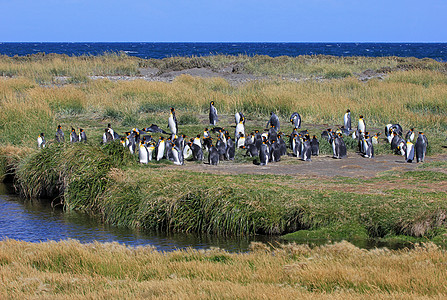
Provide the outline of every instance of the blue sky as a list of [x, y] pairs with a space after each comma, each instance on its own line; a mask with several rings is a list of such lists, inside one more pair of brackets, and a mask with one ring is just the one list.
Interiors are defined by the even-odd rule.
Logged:
[[382, 0], [280, 0], [276, 1], [252, 0], [205, 1], [199, 0], [167, 0], [163, 1], [141, 0], [126, 1], [110, 0], [0, 0], [0, 42], [7, 42], [95, 42], [133, 41], [140, 42], [331, 42], [447, 42], [447, 0], [404, 1]]

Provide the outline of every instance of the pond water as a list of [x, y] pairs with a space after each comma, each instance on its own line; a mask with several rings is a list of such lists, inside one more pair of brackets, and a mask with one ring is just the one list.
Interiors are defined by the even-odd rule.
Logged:
[[12, 194], [8, 186], [0, 183], [0, 241], [7, 238], [31, 242], [36, 242], [52, 240], [57, 241], [69, 239], [78, 240], [82, 243], [89, 243], [94, 241], [103, 242], [117, 242], [131, 246], [141, 246], [150, 245], [161, 251], [169, 251], [191, 247], [197, 249], [207, 249], [211, 247], [218, 247], [232, 252], [247, 251], [252, 241], [270, 242], [275, 243], [276, 238], [265, 236], [237, 237], [221, 237], [213, 235], [181, 234], [170, 234], [129, 229], [110, 226], [87, 214], [78, 212], [66, 212], [59, 208], [53, 208], [50, 203], [39, 201], [25, 201]]

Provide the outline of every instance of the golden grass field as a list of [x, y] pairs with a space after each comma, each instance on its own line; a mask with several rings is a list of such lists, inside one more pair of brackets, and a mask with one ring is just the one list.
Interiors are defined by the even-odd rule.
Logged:
[[345, 242], [317, 247], [312, 249], [305, 245], [277, 245], [271, 248], [263, 244], [253, 243], [251, 252], [234, 254], [217, 249], [205, 250], [181, 250], [163, 253], [148, 247], [131, 248], [115, 243], [97, 243], [84, 245], [72, 240], [60, 242], [32, 243], [5, 240], [0, 243], [0, 296], [4, 299], [198, 299], [419, 299], [442, 299], [447, 297], [447, 253], [433, 244], [418, 245], [414, 249], [390, 250], [385, 249], [363, 250]]

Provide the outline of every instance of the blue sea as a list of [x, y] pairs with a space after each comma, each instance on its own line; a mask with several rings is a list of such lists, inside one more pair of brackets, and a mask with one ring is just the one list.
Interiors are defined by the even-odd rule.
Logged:
[[83, 43], [69, 43], [65, 42], [41, 43], [34, 42], [28, 43], [11, 43], [5, 42], [0, 44], [0, 54], [10, 56], [24, 56], [39, 53], [51, 53], [66, 54], [71, 56], [88, 55], [99, 55], [112, 52], [116, 53], [123, 52], [129, 55], [147, 59], [152, 58], [160, 59], [175, 56], [203, 56], [219, 54], [232, 55], [267, 55], [273, 57], [285, 55], [290, 56], [309, 55], [360, 56], [378, 57], [391, 56], [426, 58], [430, 58], [440, 61], [447, 62], [447, 43], [155, 43], [145, 42]]

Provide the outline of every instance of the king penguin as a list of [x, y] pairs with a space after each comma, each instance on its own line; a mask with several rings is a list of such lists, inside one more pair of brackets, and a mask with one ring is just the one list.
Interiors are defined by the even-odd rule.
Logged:
[[152, 141], [147, 145], [148, 155], [148, 161], [151, 161], [152, 159], [155, 148], [155, 143], [156, 142]]
[[280, 131], [280, 124], [278, 116], [273, 112], [271, 112], [271, 116], [268, 122], [267, 123], [266, 128], [271, 128], [269, 127], [274, 126], [277, 131]]
[[179, 165], [183, 165], [184, 163], [183, 158], [183, 154], [178, 147], [174, 145], [172, 148], [172, 152], [174, 159], [174, 164]]
[[241, 134], [244, 135], [245, 135], [245, 129], [244, 124], [242, 120], [241, 119], [237, 125], [236, 124], [235, 135], [235, 139], [237, 140], [239, 138]]
[[366, 132], [366, 126], [365, 122], [363, 118], [363, 115], [361, 115], [359, 116], [358, 125], [358, 129], [357, 127], [358, 131], [364, 132], [362, 133]]
[[290, 118], [290, 122], [293, 124], [294, 128], [298, 129], [301, 128], [301, 116], [296, 112], [292, 113], [292, 114]]
[[165, 147], [165, 142], [164, 137], [160, 137], [158, 143], [157, 149], [156, 160], [159, 161], [164, 157]]
[[214, 101], [212, 101], [210, 102], [209, 117], [209, 121], [210, 125], [216, 126], [218, 121], [218, 117], [217, 110], [214, 105]]
[[236, 146], [234, 140], [230, 137], [228, 137], [227, 140], [226, 155], [226, 159], [229, 160], [234, 160], [235, 158], [235, 150]]
[[415, 152], [416, 158], [418, 163], [423, 161], [424, 163], [427, 146], [426, 138], [423, 132], [419, 132], [418, 138], [417, 138], [415, 146]]
[[208, 161], [210, 165], [217, 165], [219, 162], [219, 156], [218, 149], [212, 145], [211, 144], [209, 151]]
[[312, 156], [318, 156], [319, 154], [319, 142], [316, 136], [317, 135], [314, 135], [311, 141]]
[[75, 143], [73, 142], [78, 142], [79, 140], [79, 138], [75, 131], [75, 130], [72, 126], [70, 137], [70, 142]]
[[80, 128], [79, 131], [80, 129], [79, 136], [79, 141], [82, 142], [87, 142], [87, 137], [85, 132], [84, 129]]
[[414, 141], [415, 134], [414, 133], [414, 128], [412, 128], [407, 132], [405, 138], [407, 142], [408, 140], [412, 142]]
[[303, 149], [301, 159], [304, 161], [311, 161], [312, 149], [311, 141], [309, 138], [309, 136], [307, 136], [304, 140], [302, 146], [303, 144]]
[[149, 156], [147, 147], [146, 146], [143, 141], [140, 141], [139, 146], [139, 152], [138, 154], [139, 158], [139, 162], [142, 164], [147, 164], [148, 162], [148, 156]]
[[267, 165], [269, 161], [269, 152], [267, 144], [264, 141], [261, 146], [259, 154], [260, 164], [262, 166]]
[[346, 113], [344, 115], [344, 127], [348, 131], [348, 135], [351, 130], [351, 116], [350, 109], [347, 109]]
[[240, 121], [242, 121], [244, 125], [245, 123], [245, 117], [242, 112], [238, 112], [236, 113], [235, 114], [235, 124], [238, 125]]
[[62, 142], [66, 141], [64, 139], [64, 133], [61, 128], [61, 125], [58, 125], [55, 137], [57, 143], [58, 142]]
[[414, 146], [412, 142], [408, 141], [407, 140], [406, 147], [406, 152], [405, 159], [406, 157], [406, 162], [411, 163], [414, 159], [415, 152], [414, 150]]
[[38, 136], [37, 140], [38, 148], [45, 148], [46, 144], [45, 137], [44, 138], [44, 133], [42, 133]]
[[203, 151], [202, 147], [197, 145], [198, 144], [192, 143], [191, 143], [190, 147], [191, 147], [193, 158], [193, 160], [198, 161], [202, 161], [204, 157]]
[[178, 131], [178, 123], [175, 114], [175, 108], [171, 107], [170, 109], [170, 113], [168, 121], [168, 126], [170, 129], [172, 136], [173, 136], [177, 135]]

